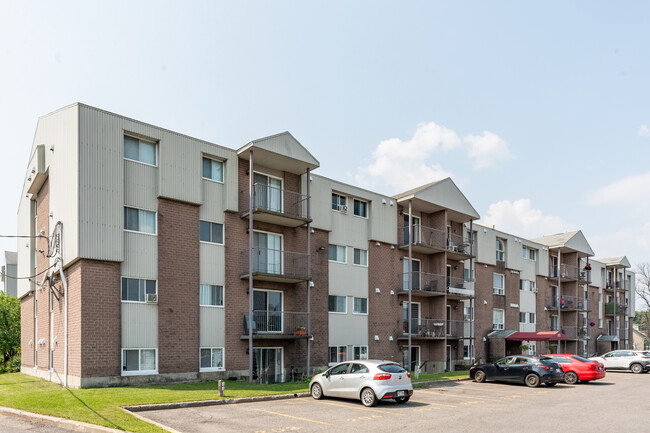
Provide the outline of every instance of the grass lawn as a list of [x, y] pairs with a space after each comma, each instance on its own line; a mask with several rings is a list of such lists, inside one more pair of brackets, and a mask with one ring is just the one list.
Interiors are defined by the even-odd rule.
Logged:
[[[119, 408], [120, 406], [219, 399], [216, 382], [208, 382], [167, 385], [154, 385], [143, 387], [132, 386], [90, 389], [65, 389], [60, 386], [47, 381], [18, 373], [0, 375], [0, 405], [31, 412], [71, 419], [134, 432], [164, 432], [164, 430], [140, 420]], [[303, 392], [307, 391], [307, 383], [292, 383], [268, 385], [256, 385], [241, 381], [226, 381], [225, 398], [233, 398]]]

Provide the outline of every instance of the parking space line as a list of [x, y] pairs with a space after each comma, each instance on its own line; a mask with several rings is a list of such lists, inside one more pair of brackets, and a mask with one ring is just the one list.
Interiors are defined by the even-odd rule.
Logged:
[[252, 409], [254, 410], [267, 413], [290, 418], [314, 423], [326, 425], [330, 426], [334, 426], [335, 425], [330, 423], [304, 418], [298, 417], [286, 414], [259, 409]]
[[382, 411], [377, 409], [373, 409], [364, 407], [358, 407], [349, 405], [341, 404], [326, 402], [320, 402], [317, 404], [322, 404], [343, 407], [358, 410], [369, 411], [386, 414], [389, 414], [399, 416], [404, 416], [404, 414], [386, 411]]
[[480, 397], [472, 395], [468, 396], [459, 395], [455, 394], [447, 393], [440, 393], [436, 395], [445, 396], [447, 396], [456, 398], [460, 398], [470, 400], [476, 400], [493, 401], [497, 401], [499, 400], [495, 398], [485, 397]]

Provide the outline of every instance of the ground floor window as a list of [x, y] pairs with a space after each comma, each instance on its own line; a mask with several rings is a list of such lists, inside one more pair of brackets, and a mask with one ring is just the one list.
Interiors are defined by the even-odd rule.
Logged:
[[365, 346], [354, 346], [353, 350], [354, 352], [354, 360], [359, 360], [368, 359], [368, 346], [363, 345]]
[[329, 346], [329, 364], [332, 365], [337, 363], [342, 362], [347, 360], [347, 346]]
[[254, 348], [253, 353], [253, 375], [256, 380], [263, 384], [272, 383], [280, 383], [284, 381], [283, 366], [283, 348]]
[[469, 360], [471, 355], [471, 341], [469, 340], [464, 340], [463, 345], [463, 359], [465, 360]]
[[157, 349], [122, 349], [122, 375], [145, 374], [157, 374]]
[[224, 349], [220, 347], [205, 347], [200, 349], [200, 371], [219, 371], [224, 370]]

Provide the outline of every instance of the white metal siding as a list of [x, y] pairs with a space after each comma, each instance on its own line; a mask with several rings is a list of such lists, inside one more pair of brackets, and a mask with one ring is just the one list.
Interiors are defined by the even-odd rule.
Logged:
[[158, 238], [155, 236], [144, 234], [129, 232], [125, 232], [121, 235], [124, 239], [125, 251], [125, 260], [121, 263], [122, 275], [127, 277], [145, 279], [157, 279], [158, 275]]
[[158, 308], [157, 304], [132, 303], [123, 303], [121, 307], [121, 322], [122, 344], [122, 348], [154, 348], [158, 347]]
[[225, 312], [224, 308], [208, 307], [200, 307], [200, 347], [225, 347]]
[[201, 284], [207, 284], [224, 285], [225, 279], [225, 247], [219, 245], [204, 243], [200, 243], [199, 249], [200, 259], [200, 280]]
[[200, 218], [207, 221], [223, 223], [225, 219], [224, 212], [226, 204], [227, 190], [225, 184], [215, 182], [207, 180], [203, 180], [202, 185], [202, 192], [203, 190], [202, 200], [203, 204], [200, 208]]
[[347, 265], [331, 262], [329, 264], [329, 294], [334, 295], [343, 295], [361, 297], [368, 297], [368, 268], [359, 266], [352, 265], [352, 248], [347, 248], [348, 261]]
[[157, 168], [128, 160], [124, 160], [124, 191], [125, 197], [124, 205], [147, 210], [156, 211], [158, 203], [157, 197], [158, 183]]

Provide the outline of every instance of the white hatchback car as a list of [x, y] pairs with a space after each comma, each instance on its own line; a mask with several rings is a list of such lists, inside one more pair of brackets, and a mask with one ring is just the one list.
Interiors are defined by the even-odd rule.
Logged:
[[591, 360], [601, 362], [604, 366], [606, 370], [630, 370], [634, 373], [642, 373], [650, 370], [650, 356], [631, 350], [617, 350], [606, 353], [602, 356], [588, 358]]
[[318, 399], [324, 397], [336, 397], [360, 399], [363, 404], [368, 407], [375, 405], [378, 400], [393, 399], [399, 403], [406, 403], [412, 394], [413, 390], [409, 372], [393, 361], [371, 360], [356, 360], [343, 362], [335, 365], [324, 372], [315, 375], [310, 382], [310, 391], [313, 398]]

